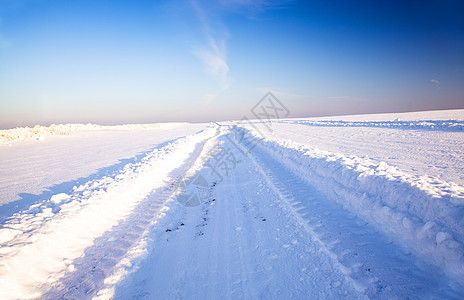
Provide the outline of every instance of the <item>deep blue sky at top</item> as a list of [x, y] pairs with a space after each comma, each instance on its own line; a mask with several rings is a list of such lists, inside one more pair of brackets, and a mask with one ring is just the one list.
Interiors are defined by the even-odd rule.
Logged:
[[315, 1], [217, 0], [213, 1], [187, 0], [172, 1], [0, 0], [0, 128], [39, 124], [70, 122], [116, 123], [174, 121], [203, 121], [237, 119], [249, 114], [249, 110], [268, 91], [272, 91], [289, 109], [293, 117], [378, 112], [390, 112], [455, 108], [464, 108], [464, 1]]

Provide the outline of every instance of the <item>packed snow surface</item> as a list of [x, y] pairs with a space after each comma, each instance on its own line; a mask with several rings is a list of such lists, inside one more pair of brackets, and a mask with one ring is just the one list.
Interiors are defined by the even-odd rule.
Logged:
[[305, 119], [234, 121], [210, 124], [179, 124], [74, 130], [40, 139], [20, 138], [0, 146], [0, 299], [66, 298], [81, 299], [158, 299], [277, 298], [281, 299], [366, 298], [462, 299], [464, 295], [464, 140], [463, 124], [464, 110]]

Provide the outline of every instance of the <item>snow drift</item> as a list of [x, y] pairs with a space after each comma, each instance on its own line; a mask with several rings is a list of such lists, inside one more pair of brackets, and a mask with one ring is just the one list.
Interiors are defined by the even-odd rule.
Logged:
[[73, 132], [87, 130], [142, 130], [162, 127], [167, 128], [171, 128], [187, 123], [165, 123], [143, 124], [132, 124], [109, 126], [98, 125], [88, 123], [90, 124], [61, 124], [57, 125], [53, 124], [49, 126], [43, 126], [37, 125], [32, 128], [27, 127], [13, 128], [15, 129], [0, 130], [0, 144], [7, 144], [12, 142], [32, 140], [42, 140], [45, 136], [56, 135], [68, 135]]
[[464, 284], [464, 223], [464, 188], [456, 184], [443, 181], [437, 178], [425, 176], [413, 176], [383, 162], [376, 163], [368, 159], [327, 152], [291, 141], [274, 138], [264, 138], [255, 130], [238, 128], [249, 142], [261, 139], [257, 146], [282, 162], [294, 173], [331, 199], [339, 203], [389, 236], [393, 241], [422, 259], [436, 266], [453, 279]]

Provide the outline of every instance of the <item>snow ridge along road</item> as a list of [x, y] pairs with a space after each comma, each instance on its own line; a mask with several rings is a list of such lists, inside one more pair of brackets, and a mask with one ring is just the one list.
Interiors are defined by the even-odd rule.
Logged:
[[[130, 219], [132, 212], [136, 211], [147, 197], [151, 197], [170, 184], [179, 176], [183, 176], [181, 169], [193, 163], [206, 140], [217, 134], [217, 129], [211, 127], [196, 134], [180, 139], [150, 153], [138, 163], [128, 164], [116, 175], [92, 181], [75, 188], [71, 195], [59, 194], [44, 202], [31, 206], [29, 210], [17, 213], [4, 223], [0, 232], [0, 299], [35, 298], [40, 296], [61, 278], [69, 273], [73, 274], [76, 268], [80, 270], [79, 266], [75, 266], [74, 260], [82, 256], [96, 240], [124, 220]], [[106, 251], [104, 247], [96, 247], [96, 251], [102, 251], [102, 255], [110, 255], [103, 260], [95, 260], [90, 268], [81, 273], [95, 272], [98, 265], [104, 264], [107, 270], [111, 270], [114, 265], [136, 241], [141, 232], [147, 228], [149, 221], [132, 217], [134, 222], [123, 228], [124, 232], [120, 236], [107, 235], [107, 245], [112, 247], [111, 240], [115, 238], [125, 239], [123, 244], [118, 243], [119, 251]], [[77, 295], [93, 295], [97, 282], [103, 278], [94, 277], [91, 281], [84, 278], [75, 278], [77, 282], [67, 282]], [[166, 197], [155, 198], [157, 203], [147, 205], [155, 213], [159, 206], [161, 210]], [[97, 253], [88, 256], [100, 258]], [[91, 265], [81, 261], [80, 265]], [[104, 271], [100, 276], [105, 276]]]
[[392, 121], [344, 121], [326, 120], [322, 121], [312, 121], [300, 120], [296, 121], [291, 120], [287, 121], [279, 121], [283, 123], [300, 124], [310, 126], [333, 127], [365, 127], [386, 128], [405, 129], [409, 130], [413, 129], [439, 131], [449, 131], [464, 132], [464, 121], [450, 120], [431, 120], [409, 121], [402, 121], [398, 120]]
[[[348, 157], [300, 145], [292, 141], [286, 141], [274, 138], [260, 140], [256, 147], [277, 160], [299, 178], [312, 186], [330, 202], [338, 203], [347, 210], [372, 226], [406, 251], [414, 253], [418, 258], [439, 268], [459, 285], [464, 284], [464, 218], [464, 188], [454, 183], [448, 183], [433, 177], [416, 178], [384, 163], [376, 164], [369, 160], [356, 157]], [[246, 131], [245, 135], [254, 140], [259, 137], [259, 133]]]

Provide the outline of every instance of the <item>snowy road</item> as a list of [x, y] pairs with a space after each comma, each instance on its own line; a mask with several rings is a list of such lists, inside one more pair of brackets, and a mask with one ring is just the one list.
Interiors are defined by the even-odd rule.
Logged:
[[[243, 158], [223, 181], [211, 187], [209, 199], [199, 207], [193, 209], [174, 204], [170, 222], [158, 226], [158, 235], [152, 237], [154, 244], [138, 270], [131, 274], [117, 289], [116, 298], [174, 298], [246, 299], [269, 298], [289, 299], [342, 298], [393, 298], [409, 296], [420, 299], [429, 298], [459, 298], [463, 296], [462, 291], [449, 289], [447, 280], [440, 277], [436, 269], [395, 245], [393, 241], [360, 218], [329, 199], [258, 147], [244, 158], [227, 139], [223, 138], [227, 151], [235, 149], [234, 156]], [[215, 183], [219, 180], [213, 176], [210, 180]]]
[[[90, 179], [41, 201], [6, 218], [0, 228], [0, 298], [155, 299], [185, 298], [194, 299], [252, 299], [267, 298], [290, 299], [344, 298], [357, 299], [364, 298], [463, 299], [464, 292], [464, 187], [433, 176], [418, 176], [395, 166], [362, 157], [325, 151], [300, 143], [304, 137], [294, 125], [274, 124], [274, 132], [263, 138], [247, 124], [240, 125], [226, 123], [206, 125], [199, 132], [164, 143], [114, 170]], [[462, 144], [457, 143], [451, 151], [458, 151]]]

